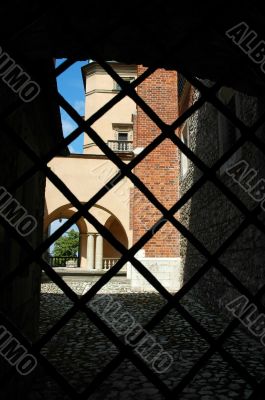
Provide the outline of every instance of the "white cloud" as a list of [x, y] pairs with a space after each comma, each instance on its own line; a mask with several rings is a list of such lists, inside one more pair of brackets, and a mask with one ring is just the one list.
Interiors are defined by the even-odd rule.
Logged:
[[61, 227], [64, 222], [66, 222], [66, 219], [62, 219], [61, 223], [58, 218], [57, 220], [53, 221], [50, 226], [50, 232], [51, 234], [55, 232], [59, 227]]
[[72, 132], [76, 127], [76, 125], [74, 123], [67, 119], [62, 119], [62, 127], [64, 135], [66, 136]]
[[84, 113], [85, 105], [85, 102], [82, 100], [77, 100], [75, 101], [73, 106], [78, 113], [80, 113], [81, 117]]
[[73, 146], [72, 145], [68, 145], [69, 151], [72, 153], [76, 153], [76, 152]]

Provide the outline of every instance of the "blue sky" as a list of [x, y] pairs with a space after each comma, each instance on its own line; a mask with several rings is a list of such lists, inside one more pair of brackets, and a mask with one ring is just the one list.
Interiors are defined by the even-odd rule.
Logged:
[[[81, 67], [87, 64], [87, 61], [80, 62], [75, 63], [57, 78], [58, 89], [60, 93], [72, 106], [82, 117], [84, 114], [85, 94], [81, 72]], [[65, 111], [61, 109], [61, 114], [62, 124], [64, 136], [68, 136], [77, 126], [71, 118]], [[83, 133], [69, 146], [70, 153], [83, 153]], [[56, 65], [57, 66], [65, 60], [59, 59], [61, 60], [57, 60]]]
[[[56, 231], [59, 228], [67, 221], [66, 219], [62, 219], [61, 222], [58, 220], [53, 221], [50, 225], [50, 235]], [[65, 232], [72, 230], [79, 231], [77, 225], [75, 224]], [[49, 251], [49, 253], [52, 253], [54, 248], [54, 243], [50, 246]], [[66, 233], [63, 235], [64, 237]]]
[[[82, 117], [84, 114], [85, 98], [85, 94], [81, 72], [81, 67], [87, 64], [87, 60], [83, 62], [77, 62], [74, 64], [58, 77], [57, 80], [58, 89], [60, 93], [72, 106]], [[62, 124], [64, 136], [68, 136], [77, 126], [75, 122], [71, 118], [64, 110], [60, 109], [61, 113]], [[69, 146], [70, 153], [83, 153], [83, 133]], [[67, 219], [62, 219], [62, 221], [56, 220], [50, 225], [51, 234], [61, 226]], [[59, 59], [61, 60], [57, 60], [56, 65], [57, 66], [65, 60]], [[73, 225], [70, 229], [78, 230], [77, 226]], [[54, 245], [52, 245], [49, 250], [51, 252], [53, 251]]]

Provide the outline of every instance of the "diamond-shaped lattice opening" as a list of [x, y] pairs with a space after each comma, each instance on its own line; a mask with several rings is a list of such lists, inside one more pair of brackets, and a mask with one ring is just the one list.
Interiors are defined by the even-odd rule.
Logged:
[[[180, 303], [205, 330], [210, 333], [212, 337], [216, 338], [221, 335], [228, 325], [233, 319], [233, 315], [227, 310], [226, 306], [229, 302], [229, 298], [236, 298], [241, 294], [233, 286], [231, 282], [227, 279], [212, 265], [204, 274], [189, 290], [180, 300]], [[209, 308], [210, 299], [215, 295], [216, 302]], [[223, 294], [223, 286], [227, 287], [227, 292]], [[203, 287], [204, 291], [204, 297], [200, 296]], [[196, 305], [193, 300], [194, 298], [197, 298]]]
[[[152, 293], [136, 293], [125, 278], [122, 282], [116, 278], [112, 278], [103, 288], [99, 290], [95, 297], [86, 304], [89, 306], [91, 302], [91, 307], [95, 304], [97, 308], [98, 315], [103, 315], [106, 311], [106, 318], [109, 322], [109, 326], [111, 327], [111, 321], [118, 320], [118, 316], [125, 313], [130, 316], [128, 319], [128, 327], [134, 323], [140, 324], [144, 327], [158, 311], [162, 306], [166, 304], [166, 300], [154, 289]], [[123, 322], [122, 317], [121, 319], [121, 325]], [[118, 322], [114, 324], [118, 325]]]
[[72, 397], [72, 395], [67, 388], [62, 388], [62, 386], [57, 382], [55, 377], [49, 374], [48, 370], [41, 366], [37, 366], [36, 373], [33, 380], [32, 385], [28, 390], [25, 396], [25, 400], [33, 400], [40, 399], [44, 396], [48, 398], [52, 395], [59, 400], [70, 400]]
[[[44, 281], [41, 285], [40, 308], [40, 336], [47, 334], [52, 327], [59, 322], [64, 315], [70, 310], [73, 305], [73, 301], [70, 300], [60, 287], [55, 283], [51, 281], [47, 281], [47, 277], [45, 283], [45, 278], [42, 280]], [[68, 284], [72, 290], [81, 295], [86, 285], [85, 282], [81, 282], [77, 283], [72, 282]]]
[[162, 214], [137, 187], [133, 187], [130, 192], [130, 199], [134, 217], [133, 220], [131, 217], [131, 226], [134, 230], [134, 240], [135, 242], [141, 238], [146, 232], [152, 229], [154, 224], [161, 218], [162, 218]]
[[[72, 118], [70, 116], [62, 107], [60, 107], [61, 123], [62, 127], [62, 131], [65, 138], [66, 138], [78, 128], [78, 125], [76, 121]], [[75, 153], [74, 148], [72, 144], [70, 144], [69, 147], [70, 153]], [[80, 139], [78, 140], [82, 140], [82, 134], [79, 135]]]
[[[188, 147], [196, 158], [190, 167], [196, 168], [200, 168], [200, 161], [202, 161], [206, 167], [213, 167], [217, 162], [237, 141], [241, 137], [240, 130], [236, 128], [228, 118], [219, 111], [214, 105], [209, 102], [206, 102], [188, 118], [186, 120], [180, 129], [180, 138]], [[241, 154], [239, 150], [236, 152], [237, 156]], [[196, 176], [193, 176], [193, 181], [195, 180]], [[180, 161], [184, 164], [184, 159]]]
[[[179, 211], [181, 216], [183, 212], [182, 222], [207, 250], [212, 253], [218, 249], [230, 236], [243, 220], [243, 214], [213, 183], [207, 182], [193, 195], [190, 201], [190, 213], [185, 221], [185, 210], [188, 210], [186, 205]], [[223, 220], [223, 215], [231, 215], [231, 219]], [[218, 228], [222, 225], [222, 231]]]
[[109, 340], [88, 318], [85, 314], [78, 312], [71, 319], [58, 333], [42, 350], [42, 354], [55, 366], [57, 370], [78, 392], [82, 392], [108, 362], [118, 354], [117, 349]]
[[[105, 157], [94, 159], [87, 159], [86, 157], [73, 156], [69, 157], [55, 157], [48, 164], [51, 169], [61, 181], [70, 191], [81, 204], [85, 204], [90, 200], [89, 206], [94, 206], [99, 208], [96, 203], [98, 198], [95, 197], [99, 191], [103, 190], [102, 197], [105, 193], [105, 197], [101, 202], [102, 204], [101, 209], [106, 208], [106, 204], [109, 200], [106, 193], [115, 183], [115, 178], [119, 171], [118, 167], [110, 160]], [[47, 180], [46, 191], [46, 196], [49, 203], [53, 201], [61, 208], [59, 211], [63, 216], [63, 211], [66, 207], [71, 208], [69, 203], [73, 203], [68, 193], [64, 196], [61, 190], [57, 188], [55, 184], [49, 180]], [[121, 182], [116, 190], [122, 185]]]
[[245, 400], [249, 398], [250, 394], [252, 393], [252, 389], [250, 385], [246, 383], [244, 379], [225, 361], [222, 358], [218, 353], [215, 353], [203, 368], [198, 372], [196, 376], [183, 391], [181, 399], [194, 399], [199, 396], [202, 398], [217, 398], [223, 400], [230, 398], [237, 398], [237, 396]]
[[[261, 342], [259, 337], [255, 336], [240, 320], [240, 325], [234, 330], [232, 335], [226, 341], [223, 347], [228, 352], [237, 360], [239, 364], [245, 368], [257, 381], [261, 381], [264, 377], [265, 370], [264, 363], [264, 357], [265, 355], [264, 346]], [[249, 321], [253, 322], [260, 314], [259, 312], [253, 313], [250, 318], [250, 308], [248, 315], [246, 318], [246, 323], [249, 316]]]
[[252, 210], [262, 202], [263, 196], [262, 185], [264, 177], [263, 171], [264, 165], [262, 151], [253, 144], [247, 141], [230, 159], [218, 170], [220, 179], [232, 192], [248, 209]]
[[135, 174], [147, 188], [164, 207], [169, 208], [175, 204], [178, 198], [178, 179], [179, 177], [177, 165], [178, 161], [178, 154], [177, 147], [169, 139], [165, 139], [162, 143], [157, 146], [153, 151], [140, 162], [134, 170]]
[[[229, 271], [254, 295], [264, 284], [263, 254], [262, 250], [264, 246], [265, 234], [251, 223], [223, 253], [220, 257], [220, 260]], [[249, 245], [250, 241], [255, 241], [257, 248], [254, 256], [250, 254], [251, 250]], [[238, 258], [238, 249], [244, 252], [244, 262]], [[252, 277], [251, 282], [247, 276], [247, 271], [252, 270]]]
[[[142, 82], [137, 88], [137, 93], [142, 101], [143, 100], [148, 107], [149, 111], [152, 115], [148, 115], [158, 124], [162, 122], [170, 125], [178, 118], [177, 98], [176, 94], [177, 88], [176, 71], [172, 71], [161, 69], [157, 69]], [[139, 112], [141, 116], [141, 123], [145, 122], [146, 135], [151, 134], [148, 130], [152, 130], [152, 123], [145, 112], [148, 112], [142, 102], [139, 102], [137, 112]], [[138, 75], [144, 73], [148, 68], [141, 66], [137, 66]]]
[[180, 313], [179, 311], [173, 308], [157, 325], [152, 331], [152, 335], [156, 338], [158, 343], [160, 344], [167, 356], [167, 363], [164, 361], [163, 370], [158, 375], [169, 388], [173, 389], [183, 378], [196, 363], [199, 359], [208, 349], [209, 345], [191, 325]]
[[132, 400], [138, 398], [145, 400], [151, 399], [155, 396], [158, 400], [162, 400], [164, 397], [159, 391], [159, 389], [145, 376], [141, 373], [133, 363], [128, 360], [125, 360], [119, 365], [91, 396], [92, 399], [99, 400], [103, 398], [115, 398], [119, 396], [121, 400]]
[[244, 124], [249, 127], [253, 126], [259, 119], [263, 115], [264, 111], [264, 98], [260, 97], [259, 98], [247, 95], [239, 92], [231, 88], [226, 87], [222, 87], [218, 92], [217, 97], [222, 103], [222, 104], [226, 106], [228, 110]]
[[[86, 62], [75, 62], [69, 66], [65, 71], [57, 76], [57, 83], [58, 91], [64, 98], [73, 108], [77, 112], [82, 119], [85, 115], [85, 103], [84, 99], [85, 89], [85, 81], [82, 75], [82, 67], [88, 63]], [[78, 124], [69, 114], [64, 108], [60, 107], [61, 120], [64, 137], [68, 137], [78, 126]], [[72, 142], [68, 146], [70, 153], [77, 153], [81, 154], [82, 152], [84, 136], [84, 133], [81, 131], [79, 136]], [[63, 67], [61, 60], [57, 60], [56, 65], [57, 66]]]

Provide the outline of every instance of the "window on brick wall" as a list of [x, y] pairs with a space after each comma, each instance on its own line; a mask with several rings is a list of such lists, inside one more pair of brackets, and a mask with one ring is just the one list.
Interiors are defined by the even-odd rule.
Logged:
[[[236, 142], [240, 136], [240, 133], [233, 123], [220, 112], [218, 112], [218, 128], [219, 150], [219, 155], [220, 157], [230, 149]], [[223, 92], [219, 96], [225, 105], [237, 116], [239, 112], [238, 97], [236, 92], [231, 89], [224, 88]], [[241, 156], [241, 148], [234, 153], [220, 169], [220, 173], [223, 174], [229, 166], [233, 165]]]
[[[189, 165], [189, 160], [187, 156], [183, 153], [181, 152], [180, 160], [181, 166], [181, 176], [183, 179], [186, 175], [188, 171]], [[186, 122], [182, 130], [181, 135], [181, 139], [184, 144], [188, 147], [189, 147], [189, 129], [188, 122]]]

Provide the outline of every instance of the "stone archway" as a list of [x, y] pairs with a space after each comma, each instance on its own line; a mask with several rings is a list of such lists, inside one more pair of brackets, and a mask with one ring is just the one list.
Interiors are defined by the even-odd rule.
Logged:
[[[108, 220], [106, 221], [105, 226], [112, 234], [117, 240], [127, 248], [128, 248], [128, 238], [125, 230], [122, 224], [117, 217], [113, 216], [110, 216]], [[108, 269], [114, 265], [120, 257], [121, 256], [120, 252], [116, 249], [105, 239], [103, 241], [103, 261], [104, 269]]]
[[[97, 270], [99, 271], [109, 269], [120, 257], [120, 253], [106, 241], [100, 233], [82, 216], [76, 223], [80, 234], [80, 267], [89, 271]], [[125, 226], [116, 216], [113, 212], [102, 205], [98, 204], [95, 204], [90, 211], [104, 227], [106, 227], [127, 249], [129, 244], [129, 237]], [[48, 237], [48, 228], [51, 223], [57, 219], [67, 219], [74, 215], [77, 211], [70, 203], [59, 206], [48, 214], [47, 210], [44, 220], [44, 237]], [[106, 261], [107, 258], [108, 264]]]
[[[79, 260], [78, 265], [82, 268], [86, 268], [87, 264], [87, 226], [84, 217], [79, 218], [75, 224], [77, 225], [79, 232]], [[56, 220], [61, 219], [68, 219], [76, 213], [76, 210], [72, 208], [72, 206], [69, 202], [69, 204], [59, 207], [51, 213], [44, 218], [44, 238], [48, 237], [48, 231], [50, 224]]]

